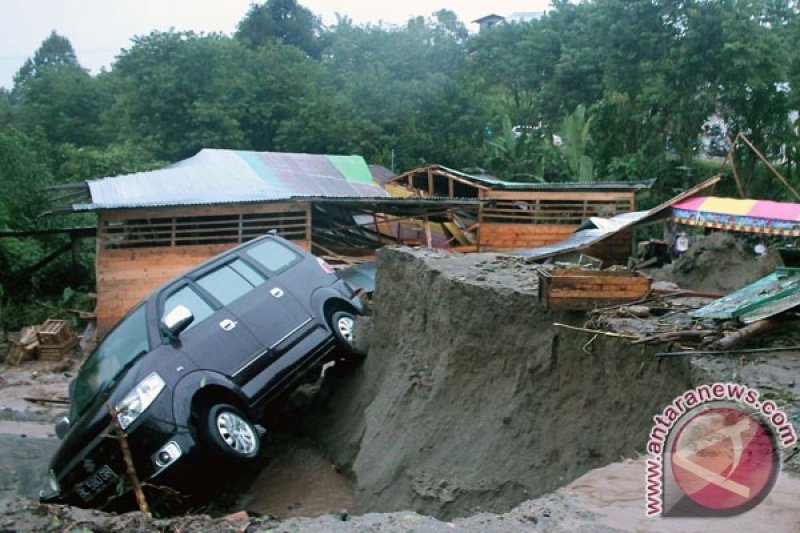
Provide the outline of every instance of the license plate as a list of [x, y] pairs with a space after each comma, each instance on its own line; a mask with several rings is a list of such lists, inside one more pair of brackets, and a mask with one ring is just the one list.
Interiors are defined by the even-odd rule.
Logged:
[[76, 492], [84, 501], [88, 502], [107, 487], [118, 479], [117, 474], [109, 467], [104, 465], [84, 481], [76, 486]]

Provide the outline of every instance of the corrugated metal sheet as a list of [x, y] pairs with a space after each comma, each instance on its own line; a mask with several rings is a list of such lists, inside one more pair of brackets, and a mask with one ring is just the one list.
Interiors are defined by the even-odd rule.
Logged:
[[625, 213], [609, 219], [605, 219], [604, 229], [596, 227], [589, 229], [580, 229], [562, 241], [551, 245], [518, 251], [513, 254], [533, 259], [543, 259], [584, 248], [632, 225], [645, 219], [650, 215], [650, 211], [638, 211], [640, 212]]
[[505, 180], [489, 174], [469, 174], [442, 166], [440, 168], [464, 178], [490, 187], [494, 189], [533, 190], [615, 190], [626, 191], [650, 189], [655, 182], [655, 178], [639, 182], [619, 181], [563, 182], [514, 182]]
[[285, 200], [304, 197], [379, 198], [387, 197], [388, 193], [374, 182], [364, 159], [359, 156], [339, 156], [205, 149], [196, 155], [166, 168], [153, 171], [88, 181], [92, 204], [75, 204], [72, 209], [79, 210], [185, 205], [198, 205]]
[[693, 312], [692, 317], [699, 318], [724, 320], [738, 319], [747, 324], [770, 317], [800, 306], [800, 269], [794, 268], [780, 268], [771, 274], [725, 297], [715, 300], [708, 305]]
[[513, 254], [537, 260], [543, 260], [556, 255], [577, 251], [599, 242], [619, 232], [627, 229], [637, 224], [656, 220], [660, 218], [669, 216], [669, 208], [682, 200], [695, 196], [701, 191], [715, 184], [720, 180], [720, 176], [714, 176], [665, 202], [647, 211], [624, 213], [606, 220], [606, 223], [602, 224], [606, 229], [600, 229], [596, 227], [598, 224], [587, 221], [574, 233], [567, 238], [552, 245], [518, 251]]

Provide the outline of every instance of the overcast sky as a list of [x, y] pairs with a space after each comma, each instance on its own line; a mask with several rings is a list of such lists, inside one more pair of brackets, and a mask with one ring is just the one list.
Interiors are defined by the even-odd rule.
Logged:
[[[27, 58], [31, 56], [52, 30], [67, 37], [71, 42], [82, 65], [96, 74], [102, 66], [108, 67], [122, 48], [128, 48], [131, 37], [149, 33], [154, 30], [193, 30], [197, 32], [215, 32], [232, 33], [254, 0], [0, 0], [0, 86], [11, 88], [13, 75]], [[516, 12], [543, 11], [549, 4], [549, 0], [405, 0], [401, 1], [371, 0], [299, 0], [301, 4], [323, 18], [323, 24], [335, 23], [337, 13], [348, 16], [357, 23], [378, 22], [401, 24], [414, 15], [429, 15], [442, 8], [453, 10], [472, 32], [478, 29], [471, 21], [492, 13], [508, 16]]]

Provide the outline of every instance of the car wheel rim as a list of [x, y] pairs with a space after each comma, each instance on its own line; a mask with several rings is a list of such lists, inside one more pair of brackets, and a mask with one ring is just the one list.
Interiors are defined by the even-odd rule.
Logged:
[[242, 455], [252, 455], [255, 451], [257, 446], [255, 433], [253, 427], [244, 419], [232, 412], [226, 411], [221, 413], [217, 416], [216, 423], [217, 429], [221, 438], [234, 451]]
[[354, 321], [351, 317], [344, 316], [339, 318], [337, 322], [337, 326], [338, 330], [342, 337], [344, 339], [350, 344], [352, 344], [354, 339], [353, 335]]

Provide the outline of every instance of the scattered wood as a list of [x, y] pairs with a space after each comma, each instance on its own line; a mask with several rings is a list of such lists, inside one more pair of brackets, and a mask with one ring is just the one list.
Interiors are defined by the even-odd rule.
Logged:
[[736, 355], [785, 352], [800, 351], [800, 345], [794, 345], [792, 346], [771, 347], [761, 348], [723, 350], [687, 350], [671, 352], [659, 352], [655, 354], [658, 357], [675, 357], [682, 356], [705, 355]]
[[737, 346], [742, 344], [752, 337], [759, 335], [786, 325], [788, 322], [777, 317], [772, 317], [752, 323], [726, 335], [712, 344], [712, 348], [720, 350], [729, 350]]
[[19, 365], [27, 361], [35, 358], [39, 345], [36, 326], [30, 326], [22, 329], [18, 339], [9, 338], [7, 346], [5, 360], [8, 364], [15, 365]]
[[111, 417], [111, 425], [114, 431], [114, 436], [119, 442], [126, 468], [126, 472], [133, 486], [134, 492], [140, 511], [150, 517], [149, 507], [137, 475], [134, 465], [131, 452], [127, 440], [127, 436], [124, 432], [119, 422], [116, 409], [109, 403], [107, 409]]
[[556, 327], [598, 335], [602, 335], [612, 337], [623, 338], [637, 340], [639, 339], [639, 337], [631, 335], [624, 334], [611, 332], [600, 330], [578, 327], [560, 323], [554, 323], [553, 325]]
[[632, 342], [632, 344], [653, 344], [673, 342], [703, 342], [719, 333], [717, 329], [693, 330], [676, 331], [661, 333], [651, 336], [640, 338]]
[[710, 298], [720, 298], [726, 295], [724, 294], [713, 292], [705, 292], [688, 290], [678, 289], [653, 289], [653, 294], [668, 297], [687, 297]]
[[29, 397], [27, 396], [22, 398], [25, 399], [23, 400], [35, 403], [41, 403], [63, 405], [69, 405], [69, 399], [66, 397], [46, 398], [42, 397]]

